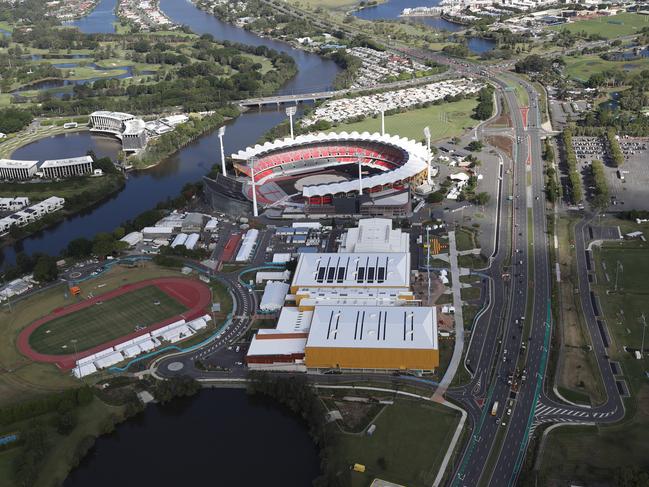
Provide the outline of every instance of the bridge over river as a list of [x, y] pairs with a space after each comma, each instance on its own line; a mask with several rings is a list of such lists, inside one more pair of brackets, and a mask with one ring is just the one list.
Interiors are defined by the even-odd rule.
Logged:
[[260, 107], [268, 105], [280, 105], [290, 103], [296, 104], [309, 101], [313, 102], [320, 100], [347, 95], [387, 90], [401, 89], [429, 83], [458, 76], [448, 71], [447, 72], [425, 77], [380, 84], [370, 87], [351, 88], [347, 89], [296, 94], [273, 95], [273, 96], [251, 98], [237, 101], [237, 104], [242, 107], [251, 107], [255, 106]]

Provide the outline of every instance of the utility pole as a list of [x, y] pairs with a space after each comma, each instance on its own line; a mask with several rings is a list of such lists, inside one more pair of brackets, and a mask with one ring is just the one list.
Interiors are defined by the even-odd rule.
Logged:
[[290, 135], [291, 139], [294, 139], [293, 118], [294, 115], [296, 114], [297, 108], [296, 106], [291, 106], [286, 108], [286, 114], [289, 118], [290, 124]]
[[225, 126], [221, 126], [218, 130], [218, 135], [220, 143], [221, 164], [222, 166], [222, 174], [223, 176], [227, 176], [224, 152], [223, 137], [226, 129]]

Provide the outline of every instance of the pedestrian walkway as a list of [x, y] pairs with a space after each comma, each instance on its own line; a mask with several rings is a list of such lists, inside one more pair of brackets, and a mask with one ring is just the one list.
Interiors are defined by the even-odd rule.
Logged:
[[449, 260], [451, 268], [453, 303], [455, 310], [454, 316], [455, 322], [455, 344], [452, 357], [448, 367], [438, 387], [432, 397], [435, 402], [444, 402], [443, 396], [451, 383], [456, 373], [461, 361], [464, 344], [464, 329], [462, 307], [461, 293], [460, 270], [458, 266], [458, 255], [454, 230], [448, 233], [449, 241]]

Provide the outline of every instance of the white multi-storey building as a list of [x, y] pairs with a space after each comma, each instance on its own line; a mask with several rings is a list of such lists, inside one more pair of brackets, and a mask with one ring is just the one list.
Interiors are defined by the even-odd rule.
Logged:
[[55, 179], [77, 176], [93, 173], [92, 158], [89, 156], [82, 156], [82, 157], [54, 160], [45, 160], [39, 169], [45, 179]]
[[27, 161], [4, 159], [0, 159], [0, 178], [6, 180], [27, 180], [32, 178], [37, 171], [37, 167], [38, 161]]
[[101, 111], [97, 111], [90, 114], [90, 130], [94, 132], [101, 132], [113, 134], [122, 141], [122, 146], [124, 151], [135, 152], [144, 149], [147, 143], [146, 129], [144, 121], [130, 114], [121, 112]]

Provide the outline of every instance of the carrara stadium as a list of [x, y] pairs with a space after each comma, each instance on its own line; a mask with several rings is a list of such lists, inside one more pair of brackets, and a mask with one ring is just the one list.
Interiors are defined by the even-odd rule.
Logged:
[[215, 192], [246, 200], [277, 216], [300, 215], [377, 215], [397, 217], [409, 216], [412, 208], [411, 191], [425, 193], [432, 189], [432, 178], [436, 172], [431, 166], [431, 154], [428, 148], [417, 141], [393, 135], [366, 132], [336, 133], [304, 134], [293, 138], [285, 138], [247, 148], [230, 156], [236, 174], [206, 180], [207, 193]]

